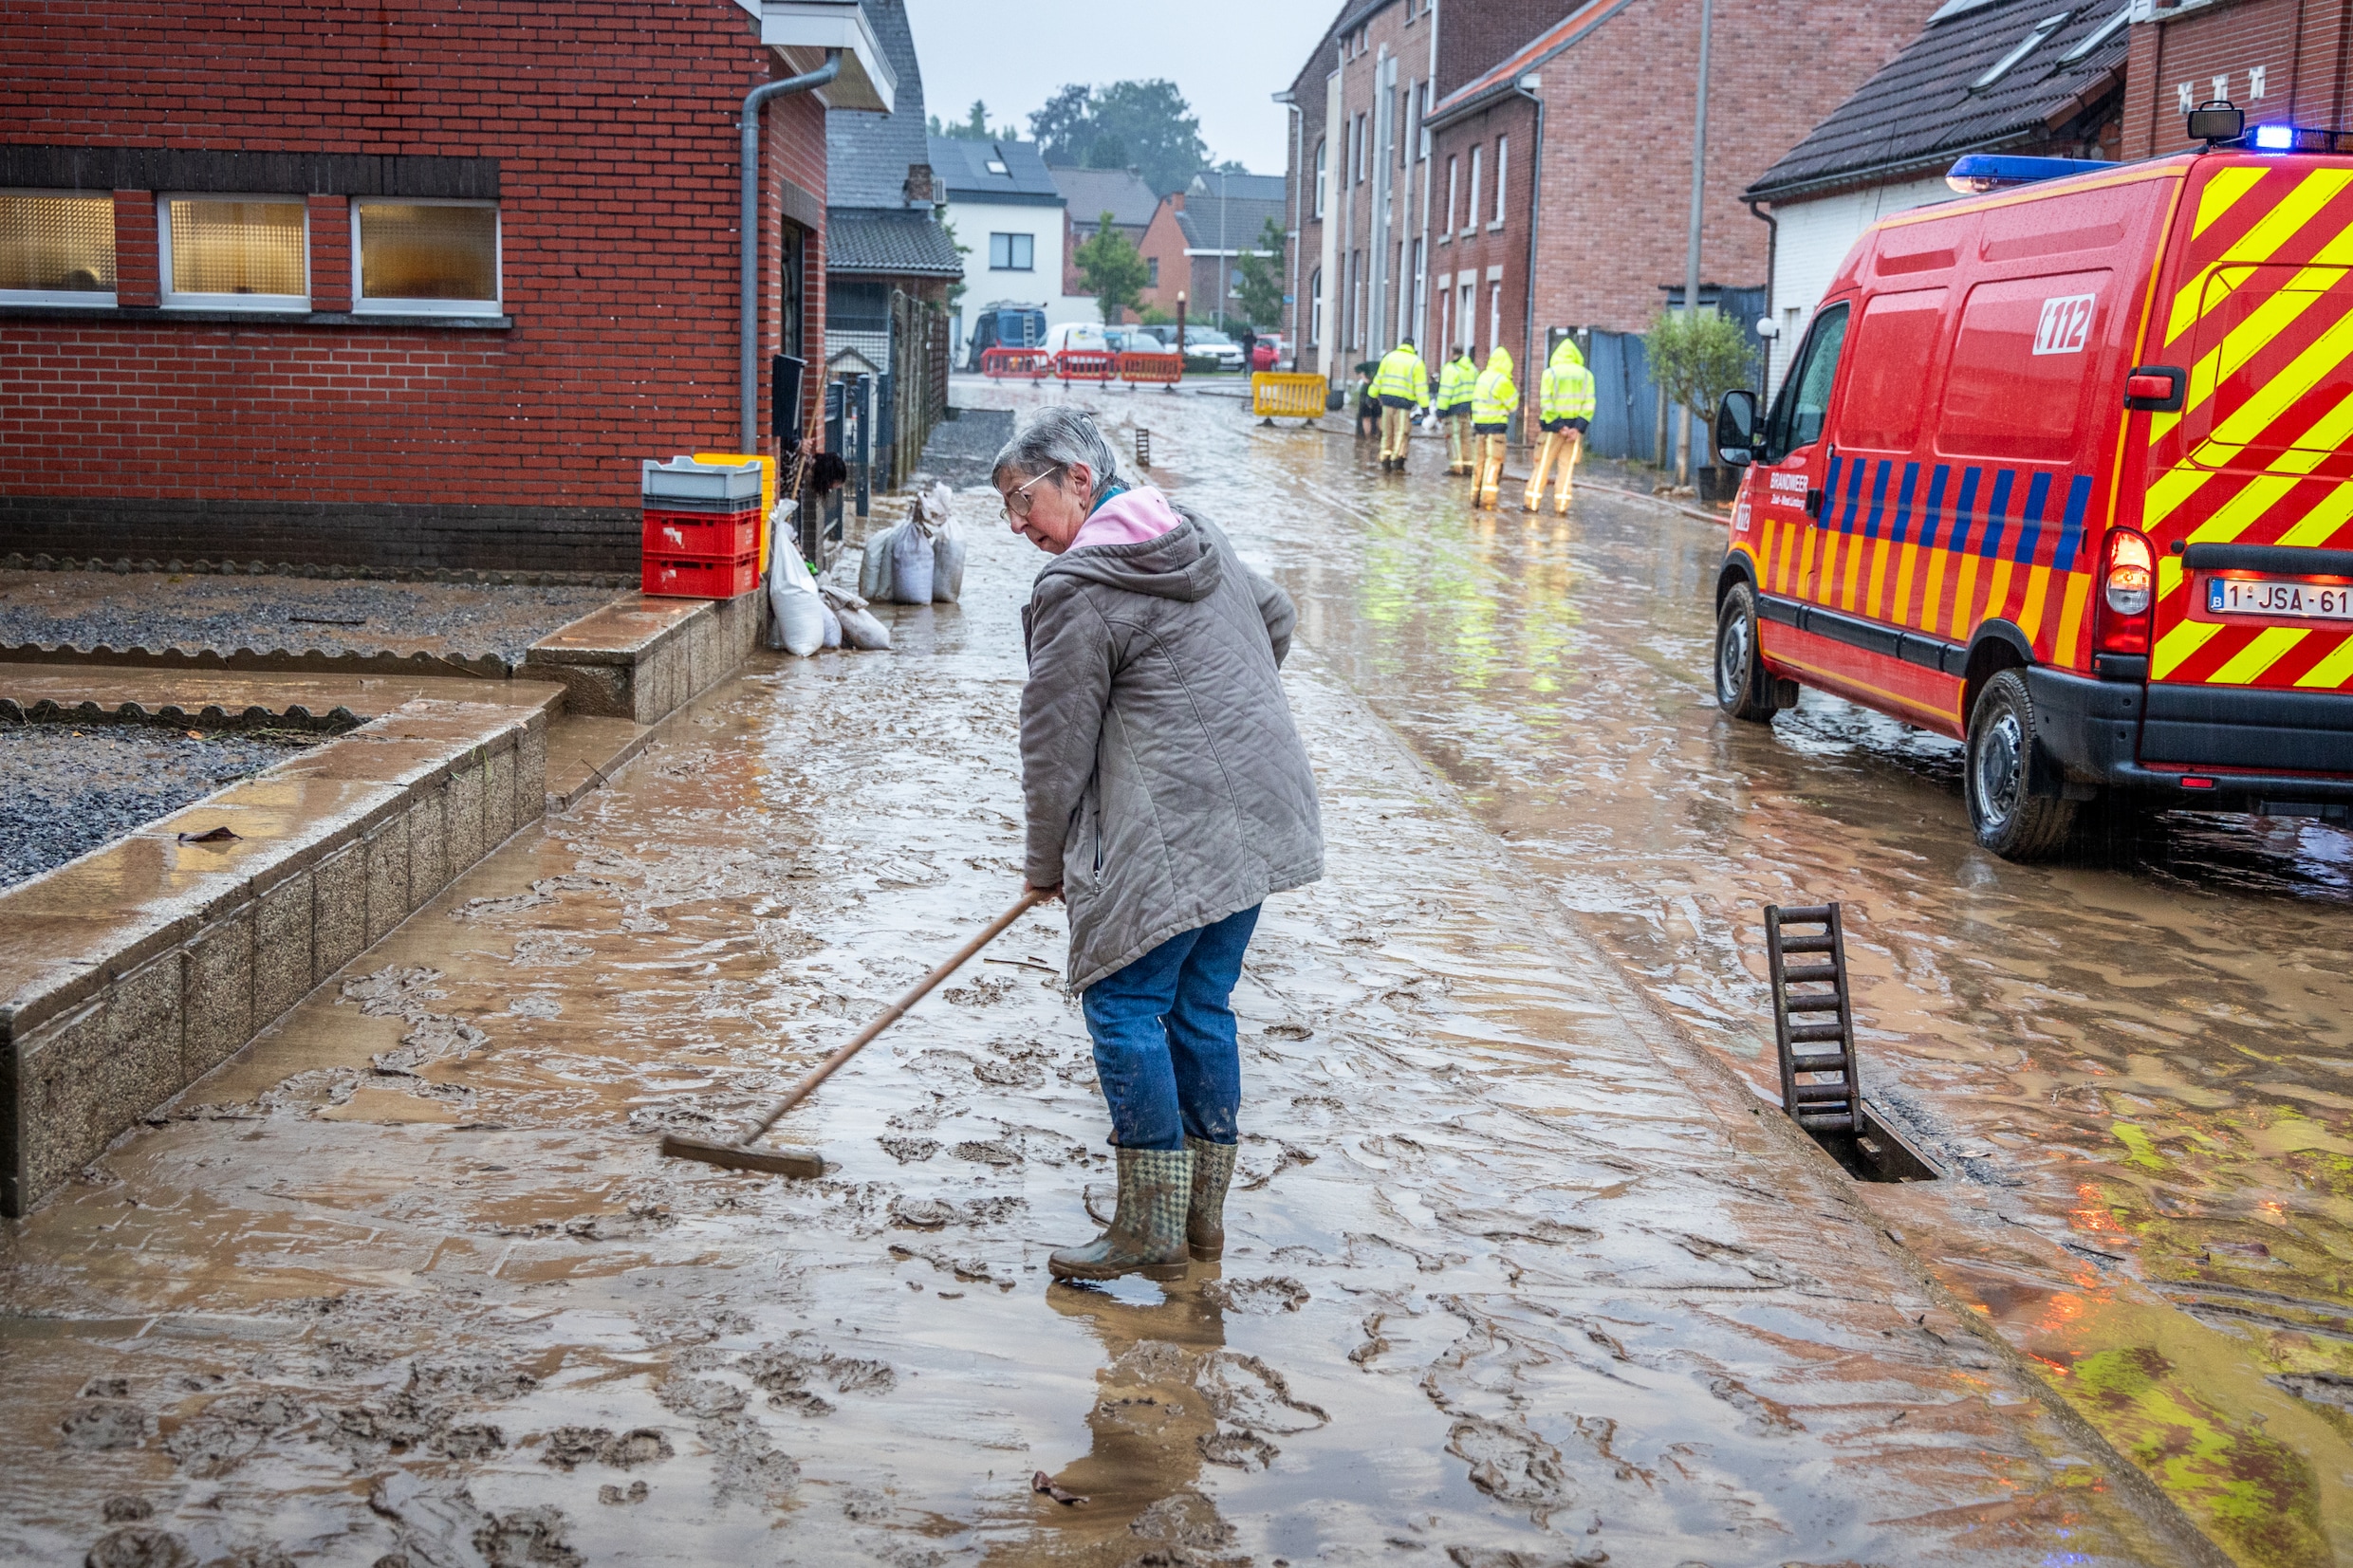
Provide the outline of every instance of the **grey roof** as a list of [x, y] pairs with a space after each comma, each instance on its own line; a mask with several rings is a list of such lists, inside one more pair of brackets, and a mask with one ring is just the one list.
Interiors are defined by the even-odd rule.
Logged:
[[[1030, 205], [1064, 206], [1064, 199], [1035, 143], [934, 137], [929, 138], [929, 154], [936, 179], [949, 199], [1018, 201]], [[1006, 172], [998, 175], [988, 168], [991, 161], [1001, 162]]]
[[826, 199], [829, 207], [862, 208], [905, 207], [908, 203], [905, 188], [909, 166], [928, 161], [927, 120], [919, 65], [903, 0], [862, 0], [863, 9], [887, 62], [897, 76], [896, 112], [887, 114], [837, 110], [827, 112]]
[[2073, 14], [1991, 87], [1974, 93], [1969, 85], [2028, 38], [2041, 22], [2063, 11], [2052, 0], [1985, 0], [1972, 7], [1945, 6], [1905, 48], [1751, 186], [1746, 196], [1784, 199], [1809, 192], [1929, 173], [1964, 152], [2013, 147], [2044, 140], [2118, 87], [2125, 63], [2129, 27], [2119, 26], [2080, 60], [2064, 64], [2065, 55], [2117, 18], [2126, 0], [2095, 0]]
[[1254, 200], [1281, 203], [1287, 194], [1287, 180], [1285, 175], [1221, 175], [1214, 172], [1205, 171], [1195, 175], [1187, 188], [1188, 204], [1200, 197]]
[[954, 241], [927, 209], [866, 210], [828, 208], [824, 258], [828, 274], [879, 274], [961, 278], [964, 270]]
[[1235, 198], [1223, 203], [1223, 227], [1220, 231], [1220, 203], [1214, 195], [1206, 198], [1188, 194], [1184, 209], [1176, 214], [1189, 249], [1240, 251], [1252, 249], [1269, 216], [1282, 228], [1287, 208], [1283, 201]]
[[1158, 196], [1134, 169], [1104, 170], [1057, 166], [1050, 169], [1051, 177], [1065, 199], [1074, 219], [1085, 227], [1096, 224], [1104, 211], [1109, 211], [1116, 225], [1139, 229], [1149, 226], [1158, 206]]

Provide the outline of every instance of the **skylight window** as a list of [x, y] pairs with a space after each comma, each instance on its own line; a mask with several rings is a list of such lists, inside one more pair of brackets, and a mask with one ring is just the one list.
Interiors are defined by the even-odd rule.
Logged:
[[2071, 12], [2064, 12], [2045, 18], [2016, 46], [1970, 84], [1970, 92], [1982, 92], [1995, 85], [2069, 19]]
[[2066, 65], [2078, 64], [2110, 41], [2130, 21], [2131, 6], [2118, 11], [2066, 51], [2060, 59], [2060, 65]]
[[1003, 161], [996, 159], [989, 159], [986, 164], [987, 172], [992, 175], [1005, 175], [1009, 174], [1008, 166]]
[[1993, 0], [1947, 0], [1929, 17], [1929, 26], [1978, 9]]

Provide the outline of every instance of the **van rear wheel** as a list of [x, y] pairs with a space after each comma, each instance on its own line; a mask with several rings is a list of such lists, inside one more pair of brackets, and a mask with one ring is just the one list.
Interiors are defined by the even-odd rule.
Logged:
[[1778, 710], [1773, 699], [1773, 681], [1761, 663], [1754, 591], [1746, 581], [1735, 583], [1725, 595], [1719, 609], [1714, 657], [1714, 692], [1720, 708], [1732, 717], [1753, 723], [1769, 723]]
[[1975, 704], [1969, 727], [1964, 778], [1965, 795], [1977, 842], [2009, 861], [2030, 862], [2050, 858], [2064, 845], [2076, 817], [2077, 802], [2029, 792], [2030, 761], [2036, 737], [2036, 716], [2028, 685], [2018, 670], [2004, 670], [1990, 679]]

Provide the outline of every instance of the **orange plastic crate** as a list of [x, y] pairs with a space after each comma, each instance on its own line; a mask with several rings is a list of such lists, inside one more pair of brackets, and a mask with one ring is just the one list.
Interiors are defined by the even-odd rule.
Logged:
[[642, 592], [648, 596], [726, 599], [752, 591], [759, 583], [759, 564], [756, 551], [730, 560], [657, 559], [649, 556], [643, 563]]
[[732, 561], [759, 550], [760, 515], [753, 511], [719, 514], [659, 510], [649, 507], [643, 513], [642, 549], [646, 559]]

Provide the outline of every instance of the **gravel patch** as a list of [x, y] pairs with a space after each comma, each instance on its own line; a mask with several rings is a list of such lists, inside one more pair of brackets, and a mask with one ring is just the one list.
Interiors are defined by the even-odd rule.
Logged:
[[276, 731], [192, 733], [159, 726], [122, 723], [79, 729], [64, 723], [0, 723], [0, 889], [10, 887], [76, 858], [326, 738]]
[[424, 652], [475, 657], [490, 655], [519, 664], [529, 644], [616, 599], [612, 589], [582, 586], [502, 586], [417, 581], [341, 581], [287, 577], [0, 570], [0, 647], [22, 645], [235, 651], [240, 648], [363, 654]]

